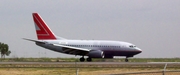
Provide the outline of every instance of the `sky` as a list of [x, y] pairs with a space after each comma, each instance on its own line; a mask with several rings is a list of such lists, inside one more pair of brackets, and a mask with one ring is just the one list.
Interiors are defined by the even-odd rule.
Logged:
[[8, 0], [0, 0], [0, 41], [9, 45], [11, 53], [9, 57], [25, 57], [23, 58], [33, 57], [68, 58], [72, 58], [76, 56], [72, 55], [69, 55], [51, 51], [35, 45], [34, 43], [21, 39], [24, 38], [37, 39], [36, 36], [34, 24], [32, 17], [32, 13], [35, 12], [39, 13], [44, 20], [49, 26], [54, 33], [59, 36], [68, 39], [80, 39], [93, 40], [91, 39], [98, 40], [109, 40], [124, 41], [132, 43], [142, 49], [142, 53], [133, 57], [138, 58], [180, 58], [180, 0], [50, 0], [14, 0], [16, 1]]

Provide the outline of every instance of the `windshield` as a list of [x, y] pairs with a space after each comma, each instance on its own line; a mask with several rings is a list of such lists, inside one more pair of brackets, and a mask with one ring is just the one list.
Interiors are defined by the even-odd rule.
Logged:
[[128, 46], [131, 48], [135, 48], [137, 46], [133, 45]]

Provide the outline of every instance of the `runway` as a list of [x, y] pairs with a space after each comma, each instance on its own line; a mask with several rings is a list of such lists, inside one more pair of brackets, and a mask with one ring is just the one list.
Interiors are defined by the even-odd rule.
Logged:
[[0, 68], [78, 68], [76, 67], [81, 68], [162, 68], [162, 70], [167, 63], [167, 67], [170, 68], [180, 68], [180, 62], [0, 62]]
[[90, 64], [95, 65], [101, 64], [102, 65], [113, 65], [114, 64], [119, 65], [117, 64], [122, 65], [160, 65], [169, 64], [180, 65], [180, 62], [0, 62], [0, 66], [2, 64], [45, 64], [49, 65], [47, 64], [51, 65], [55, 64], [59, 65], [68, 64], [79, 64], [86, 65]]

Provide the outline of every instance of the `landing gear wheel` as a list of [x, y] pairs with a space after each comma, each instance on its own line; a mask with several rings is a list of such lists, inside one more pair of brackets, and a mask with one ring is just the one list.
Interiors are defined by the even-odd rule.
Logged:
[[91, 62], [92, 61], [92, 57], [91, 59], [90, 57], [86, 59], [86, 61]]
[[128, 62], [129, 61], [127, 57], [125, 60], [125, 62]]
[[85, 61], [84, 57], [82, 57], [78, 60], [80, 60], [80, 62], [84, 62]]

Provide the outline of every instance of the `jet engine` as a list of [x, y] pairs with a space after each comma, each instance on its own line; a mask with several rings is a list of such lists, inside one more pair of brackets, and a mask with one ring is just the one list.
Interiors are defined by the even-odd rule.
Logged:
[[91, 50], [88, 55], [90, 58], [104, 58], [104, 52], [100, 50]]

